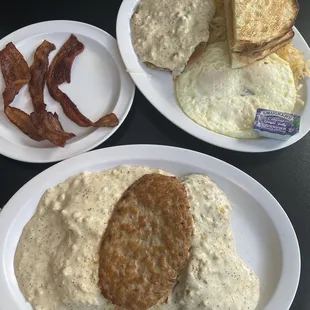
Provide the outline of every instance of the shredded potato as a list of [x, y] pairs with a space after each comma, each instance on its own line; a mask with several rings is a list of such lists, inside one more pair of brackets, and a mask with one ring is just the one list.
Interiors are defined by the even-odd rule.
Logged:
[[310, 65], [310, 60], [304, 60], [303, 55], [304, 53], [294, 47], [292, 43], [291, 43], [277, 50], [276, 54], [283, 59], [288, 62], [290, 66], [293, 73], [297, 96], [296, 100], [295, 111], [300, 111], [304, 104], [304, 101], [301, 99], [299, 91], [302, 87], [301, 80], [305, 77], [310, 75], [309, 67]]
[[208, 44], [225, 41], [227, 40], [227, 35], [225, 17], [215, 16], [211, 22], [210, 27], [210, 35], [209, 39]]
[[276, 53], [277, 55], [289, 63], [293, 73], [295, 82], [296, 88], [298, 88], [300, 80], [307, 76], [310, 76], [309, 65], [310, 67], [310, 60], [305, 61], [303, 57], [303, 52], [294, 47], [292, 43], [289, 44], [279, 49]]
[[210, 35], [209, 39], [208, 44], [225, 41], [227, 40], [227, 36], [226, 21], [225, 17], [224, 4], [223, 0], [216, 0], [216, 12], [214, 17], [210, 24]]

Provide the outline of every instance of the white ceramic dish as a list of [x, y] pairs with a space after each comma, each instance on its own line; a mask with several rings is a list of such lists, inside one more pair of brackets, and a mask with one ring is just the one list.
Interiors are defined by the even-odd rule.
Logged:
[[[36, 49], [41, 43], [45, 39], [55, 44], [57, 49], [50, 54], [50, 62], [62, 45], [69, 37], [71, 33], [75, 34], [81, 42], [85, 44], [85, 49], [74, 61], [71, 74], [71, 83], [59, 86], [75, 103], [83, 114], [95, 121], [105, 114], [113, 112], [119, 117], [120, 124], [113, 128], [84, 128], [80, 127], [67, 118], [64, 114], [60, 104], [51, 98], [46, 88], [44, 94], [45, 102], [49, 111], [57, 113], [65, 130], [75, 133], [76, 137], [70, 140], [64, 148], [56, 147], [47, 141], [37, 142], [24, 135], [19, 129], [9, 122], [3, 111], [3, 99], [0, 95], [0, 153], [6, 156], [17, 160], [29, 162], [50, 162], [62, 160], [89, 150], [100, 144], [110, 137], [119, 127], [127, 116], [133, 100], [135, 87], [123, 64], [115, 39], [103, 30], [87, 24], [73, 21], [49, 21], [28, 26], [11, 33], [0, 41], [0, 49], [4, 48], [7, 43], [13, 42], [25, 58], [30, 66], [33, 61], [33, 55]], [[28, 112], [33, 110], [27, 86], [24, 86], [11, 105]], [[0, 72], [0, 92], [2, 93], [5, 87], [2, 75]]]
[[[302, 113], [301, 126], [299, 133], [287, 141], [282, 141], [265, 138], [256, 140], [245, 140], [232, 138], [213, 132], [202, 127], [193, 121], [184, 114], [177, 103], [174, 93], [174, 87], [171, 73], [151, 69], [147, 67], [139, 61], [132, 45], [130, 25], [130, 19], [140, 1], [141, 0], [124, 0], [119, 10], [117, 21], [117, 39], [121, 54], [128, 71], [139, 89], [155, 108], [176, 125], [188, 133], [208, 143], [227, 149], [244, 152], [266, 152], [284, 148], [296, 142], [306, 135], [310, 129], [310, 100], [307, 94], [310, 93], [310, 79], [305, 79], [303, 87], [300, 93], [302, 98], [306, 103], [305, 107]], [[310, 51], [309, 47], [301, 35], [295, 27], [295, 36], [293, 40], [294, 45], [305, 53], [305, 57], [310, 59]]]
[[215, 158], [199, 153], [183, 149], [164, 146], [148, 145], [133, 145], [108, 148], [95, 151], [80, 155], [57, 164], [38, 175], [19, 190], [6, 205], [0, 215], [0, 310], [28, 310], [32, 308], [25, 300], [19, 289], [14, 273], [13, 262], [15, 250], [23, 228], [35, 211], [39, 200], [44, 191], [73, 175], [82, 171], [102, 171], [123, 164], [142, 165], [164, 169], [178, 176], [193, 173], [202, 173], [210, 176], [226, 194], [233, 206], [232, 219], [232, 227], [235, 238], [238, 253], [246, 263], [258, 275], [261, 285], [261, 297], [257, 310], [273, 310], [277, 309], [288, 310], [295, 295], [298, 286], [300, 271], [300, 256], [298, 242], [293, 228], [287, 216], [275, 198], [262, 186], [252, 178], [236, 168]]

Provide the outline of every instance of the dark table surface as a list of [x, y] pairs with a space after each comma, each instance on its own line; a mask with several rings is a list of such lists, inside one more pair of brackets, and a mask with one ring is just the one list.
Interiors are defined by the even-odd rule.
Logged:
[[[286, 211], [296, 231], [301, 249], [302, 263], [302, 270], [299, 288], [292, 306], [291, 310], [310, 310], [310, 304], [310, 163], [310, 134], [289, 148], [275, 152], [260, 154], [249, 154], [234, 152], [218, 148], [203, 142], [189, 135], [168, 121], [136, 90], [133, 106], [127, 118], [117, 132], [98, 148], [128, 144], [159, 144], [175, 146], [191, 149], [219, 158], [241, 169], [253, 177], [272, 193]], [[92, 24], [103, 29], [115, 37], [116, 16], [122, 0], [105, 1], [101, 0], [71, 0], [63, 1], [55, 0], [51, 2], [43, 1], [23, 1], [17, 0], [6, 2], [5, 7], [1, 5], [0, 34], [1, 38], [13, 31], [30, 24], [42, 21], [64, 19], [81, 21]], [[15, 161], [0, 155], [0, 165], [1, 185], [0, 206], [4, 205], [16, 191], [32, 178], [53, 164], [30, 164]], [[300, 11], [296, 25], [308, 43], [310, 42], [310, 20], [308, 19], [310, 11], [310, 0], [300, 0]]]

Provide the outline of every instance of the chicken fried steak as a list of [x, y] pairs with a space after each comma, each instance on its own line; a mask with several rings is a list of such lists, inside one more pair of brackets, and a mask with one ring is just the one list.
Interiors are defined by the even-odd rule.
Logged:
[[180, 272], [188, 262], [192, 231], [192, 220], [185, 188], [176, 178], [159, 174], [146, 174], [127, 189], [116, 205], [103, 237], [100, 252], [99, 280], [102, 294], [116, 305], [129, 309], [142, 310], [150, 307], [168, 296], [175, 283]]

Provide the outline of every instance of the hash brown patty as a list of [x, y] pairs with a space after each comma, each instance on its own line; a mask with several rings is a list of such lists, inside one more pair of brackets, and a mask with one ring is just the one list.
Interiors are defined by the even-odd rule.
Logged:
[[147, 309], [168, 296], [175, 283], [180, 272], [187, 265], [193, 228], [191, 215], [185, 187], [176, 178], [159, 174], [146, 174], [131, 185], [125, 192], [116, 205], [103, 237], [100, 251], [99, 274], [99, 282], [102, 294], [114, 304], [129, 310], [140, 310]]

